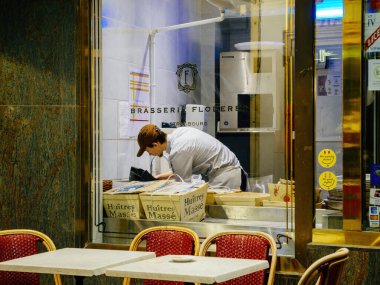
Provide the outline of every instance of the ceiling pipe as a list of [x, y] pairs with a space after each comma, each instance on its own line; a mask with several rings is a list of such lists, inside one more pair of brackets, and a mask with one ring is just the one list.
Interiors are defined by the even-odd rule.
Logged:
[[155, 73], [155, 35], [158, 33], [173, 30], [181, 29], [186, 28], [203, 25], [207, 24], [220, 22], [224, 20], [225, 10], [219, 7], [220, 13], [219, 17], [202, 20], [196, 21], [175, 25], [163, 27], [153, 28], [155, 29], [150, 30], [150, 37], [149, 41], [150, 49], [150, 104], [152, 101], [155, 97], [156, 86]]
[[196, 26], [208, 24], [213, 23], [220, 22], [224, 20], [225, 11], [224, 10], [220, 10], [220, 14], [221, 13], [219, 17], [202, 20], [186, 23], [175, 25], [163, 27], [160, 27], [153, 29], [150, 31], [150, 35], [154, 35], [160, 32], [162, 32], [172, 30], [187, 28]]

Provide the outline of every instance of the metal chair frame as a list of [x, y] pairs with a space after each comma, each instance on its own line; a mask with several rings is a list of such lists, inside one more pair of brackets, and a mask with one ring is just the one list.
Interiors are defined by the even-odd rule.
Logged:
[[[25, 229], [12, 229], [8, 230], [4, 230], [0, 231], [0, 236], [11, 235], [30, 235], [35, 236], [41, 239], [43, 244], [47, 251], [55, 251], [56, 249], [54, 242], [52, 241], [50, 237], [43, 233], [35, 230]], [[54, 280], [56, 285], [62, 285], [62, 282], [59, 274], [54, 274]]]
[[[153, 227], [143, 230], [136, 235], [132, 241], [130, 247], [129, 251], [136, 251], [143, 240], [144, 236], [151, 232], [160, 231], [175, 231], [187, 233], [193, 238], [194, 242], [194, 254], [192, 254], [196, 256], [199, 254], [200, 244], [199, 238], [197, 234], [192, 230], [187, 228], [174, 226], [155, 226], [157, 227]], [[123, 285], [130, 285], [130, 278], [126, 277], [125, 279], [124, 277]]]
[[248, 235], [261, 237], [266, 239], [269, 243], [270, 248], [272, 257], [270, 262], [268, 279], [267, 281], [267, 285], [274, 285], [274, 280], [277, 262], [277, 247], [275, 242], [273, 238], [268, 234], [263, 232], [257, 231], [223, 231], [209, 236], [205, 239], [201, 245], [199, 256], [205, 256], [210, 246], [215, 242], [217, 237], [228, 235]]
[[312, 284], [319, 285], [338, 285], [342, 275], [344, 265], [346, 261], [349, 257], [349, 250], [346, 248], [340, 248], [335, 252], [318, 259], [308, 267], [301, 277], [297, 285], [303, 285], [310, 284], [317, 278], [317, 282]]

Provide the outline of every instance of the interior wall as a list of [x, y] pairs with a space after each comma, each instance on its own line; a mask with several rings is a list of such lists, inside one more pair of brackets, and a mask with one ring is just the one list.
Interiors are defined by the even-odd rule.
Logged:
[[[140, 158], [136, 157], [138, 146], [136, 139], [137, 131], [129, 137], [120, 137], [120, 104], [130, 104], [129, 90], [130, 72], [136, 70], [142, 70], [150, 75], [153, 79], [154, 86], [150, 86], [152, 97], [150, 101], [150, 106], [155, 108], [176, 107], [188, 104], [199, 104], [212, 107], [216, 105], [219, 90], [218, 81], [215, 81], [216, 67], [219, 55], [218, 41], [222, 41], [222, 31], [217, 24], [211, 24], [157, 33], [154, 38], [155, 42], [155, 60], [151, 64], [150, 56], [149, 32], [155, 28], [191, 22], [220, 16], [219, 9], [204, 0], [165, 0], [157, 2], [145, 0], [140, 1], [134, 0], [103, 0], [102, 37], [102, 49], [101, 53], [103, 68], [102, 84], [103, 104], [102, 150], [103, 154], [102, 179], [128, 178], [131, 166], [150, 170], [150, 158], [146, 153]], [[272, 1], [253, 8], [252, 15], [261, 17], [261, 40], [268, 41], [282, 42], [285, 25], [283, 2]], [[196, 90], [186, 93], [178, 90], [177, 66], [186, 63], [196, 64], [198, 73]], [[149, 115], [151, 122], [160, 126], [162, 122], [177, 122], [181, 120], [180, 113], [165, 113]], [[205, 117], [207, 126], [204, 130], [216, 137], [216, 122], [219, 116], [214, 112], [208, 112]], [[274, 146], [264, 148], [271, 153], [276, 153], [272, 160], [274, 165], [283, 165], [283, 152], [274, 150]], [[249, 156], [246, 149], [239, 158], [249, 173]], [[257, 171], [251, 171], [253, 176], [269, 172], [263, 169], [273, 169], [272, 165], [261, 166]], [[235, 15], [230, 19], [231, 12], [227, 11], [227, 18], [222, 24], [236, 20]], [[261, 136], [260, 145], [267, 146], [268, 142], [267, 136]], [[241, 146], [227, 145], [233, 150], [240, 150]], [[240, 42], [250, 40], [248, 34], [248, 40], [236, 39]], [[230, 34], [235, 37], [235, 29]], [[234, 42], [231, 46], [231, 50], [236, 50], [233, 46]], [[154, 75], [150, 69], [153, 65]], [[270, 145], [273, 140], [269, 139]], [[274, 176], [284, 176], [279, 174]]]
[[1, 218], [0, 229], [27, 228], [41, 231], [50, 236], [58, 248], [70, 246], [82, 246], [82, 242], [76, 238], [84, 229], [85, 222], [82, 213], [87, 211], [82, 204], [81, 184], [81, 156], [80, 144], [81, 112], [87, 106], [81, 106], [77, 74], [78, 67], [77, 26], [78, 1], [37, 0], [31, 1], [2, 0], [0, 7], [0, 154], [0, 214]]
[[[202, 6], [206, 5], [210, 10], [210, 5], [206, 1], [178, 0], [149, 1], [145, 0], [103, 0], [102, 35], [102, 81], [103, 91], [102, 121], [103, 179], [128, 178], [131, 165], [137, 167], [150, 170], [150, 157], [145, 153], [142, 157], [137, 158], [138, 145], [136, 141], [136, 134], [126, 138], [120, 136], [120, 104], [130, 104], [129, 90], [130, 72], [138, 70], [144, 71], [152, 77], [155, 85], [150, 87], [152, 96], [150, 100], [150, 106], [154, 108], [176, 107], [188, 104], [209, 104], [214, 98], [213, 88], [202, 88], [211, 86], [203, 84], [200, 79], [204, 74], [203, 65], [206, 60], [207, 66], [206, 71], [214, 67], [212, 35], [214, 29], [212, 24], [208, 25], [161, 32], [156, 34], [154, 40], [155, 60], [150, 62], [149, 32], [154, 28], [163, 27], [202, 20], [209, 15], [202, 15]], [[186, 63], [196, 64], [198, 72], [196, 90], [187, 93], [178, 90], [177, 66]], [[180, 122], [180, 113], [163, 112], [159, 114], [155, 113], [150, 115], [151, 122], [161, 126], [163, 122]], [[211, 17], [219, 17], [219, 10], [211, 6]], [[199, 39], [209, 39], [205, 47]], [[207, 96], [200, 95], [207, 89]]]

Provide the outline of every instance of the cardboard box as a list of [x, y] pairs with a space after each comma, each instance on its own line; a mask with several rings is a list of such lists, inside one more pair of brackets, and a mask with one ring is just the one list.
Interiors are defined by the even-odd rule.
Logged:
[[291, 202], [291, 197], [293, 196], [293, 200], [294, 198], [294, 193], [292, 195], [292, 192], [294, 192], [294, 185], [293, 186], [289, 184], [287, 185], [284, 183], [280, 183], [280, 182], [276, 184], [270, 183], [268, 183], [269, 192], [270, 196], [270, 201], [290, 202]]
[[213, 193], [209, 193], [208, 191], [206, 199], [206, 204], [210, 205], [214, 205], [216, 203], [215, 200], [215, 195], [217, 194]]
[[289, 202], [287, 203], [282, 201], [278, 201], [264, 200], [266, 201], [262, 201], [262, 206], [265, 207], [293, 207], [291, 208], [295, 207], [294, 202], [293, 204]]
[[[209, 188], [207, 193], [206, 204], [208, 205], [212, 205], [216, 204], [215, 197], [216, 195], [227, 194], [227, 193], [222, 193], [216, 189], [211, 189]], [[229, 192], [228, 193], [234, 193], [241, 192], [241, 190], [239, 189], [234, 189]]]
[[145, 215], [148, 220], [180, 221], [201, 221], [205, 215], [205, 208], [208, 186], [207, 182], [185, 192], [176, 193], [176, 191], [184, 188], [184, 184], [179, 182], [174, 182], [174, 183], [157, 191], [141, 193], [140, 198], [144, 209]]
[[149, 183], [148, 182], [146, 186], [125, 192], [121, 192], [124, 188], [142, 183], [135, 181], [124, 183], [120, 186], [103, 193], [103, 206], [106, 212], [107, 216], [112, 218], [133, 219], [138, 219], [145, 218], [145, 214], [139, 197], [139, 193], [144, 192], [148, 192], [156, 190], [165, 185], [173, 182], [161, 181], [154, 181]]
[[262, 201], [265, 200], [269, 200], [270, 196], [269, 194], [252, 192], [238, 192], [240, 193], [235, 193], [219, 194], [215, 195], [215, 198], [216, 204], [223, 205], [244, 206], [261, 206]]

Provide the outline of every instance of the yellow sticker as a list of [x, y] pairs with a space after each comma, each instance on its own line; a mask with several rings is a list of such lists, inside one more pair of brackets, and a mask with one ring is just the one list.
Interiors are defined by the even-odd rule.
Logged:
[[335, 165], [336, 161], [336, 155], [334, 151], [330, 149], [323, 149], [319, 152], [318, 157], [318, 161], [321, 166], [325, 168], [330, 168]]
[[319, 177], [319, 183], [320, 187], [324, 190], [331, 190], [335, 188], [337, 184], [337, 179], [336, 175], [332, 172], [328, 171], [324, 171], [326, 172], [321, 173]]

